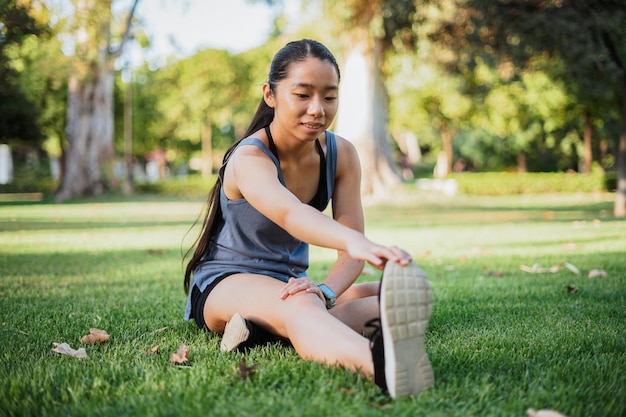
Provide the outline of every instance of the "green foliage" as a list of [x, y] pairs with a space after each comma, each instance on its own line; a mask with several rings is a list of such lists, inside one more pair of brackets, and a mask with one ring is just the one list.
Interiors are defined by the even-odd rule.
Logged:
[[574, 193], [576, 192], [585, 193], [606, 191], [608, 185], [605, 181], [605, 175], [599, 172], [589, 175], [585, 175], [574, 173], [520, 173], [498, 172], [491, 172], [487, 173], [468, 173], [454, 174], [450, 177], [457, 181], [459, 192], [472, 195], [494, 195], [527, 194]]
[[32, 37], [42, 34], [45, 29], [31, 14], [33, 8], [33, 4], [20, 2], [13, 0], [0, 0], [0, 140], [6, 141], [38, 144], [43, 138], [39, 124], [39, 109], [35, 106], [20, 82], [20, 68], [15, 67], [12, 58], [19, 49], [20, 45]]
[[208, 179], [204, 178], [200, 175], [192, 175], [185, 177], [172, 177], [166, 178], [154, 183], [139, 183], [135, 184], [135, 191], [148, 194], [159, 194], [169, 196], [175, 196], [195, 198], [201, 198], [206, 197], [213, 186], [215, 182], [215, 177]]
[[[437, 198], [430, 194], [397, 194], [392, 202], [367, 208], [367, 231], [374, 240], [407, 248], [430, 275], [435, 302], [426, 345], [436, 375], [436, 387], [414, 399], [388, 400], [374, 384], [337, 367], [324, 366], [300, 359], [293, 349], [277, 345], [254, 349], [246, 354], [219, 352], [219, 339], [182, 320], [185, 298], [182, 288], [181, 247], [185, 249], [193, 235], [181, 243], [200, 210], [201, 202], [159, 199], [0, 206], [0, 366], [0, 416], [163, 416], [194, 415], [341, 416], [524, 416], [526, 408], [552, 408], [570, 417], [624, 415], [626, 343], [623, 332], [626, 279], [622, 254], [626, 251], [626, 224], [602, 214], [611, 210], [611, 201], [586, 195]], [[323, 279], [335, 254], [313, 247], [311, 277]], [[583, 272], [579, 276], [564, 268], [553, 274], [529, 274], [520, 270], [520, 264], [550, 266], [564, 262], [571, 262]], [[53, 341], [87, 348], [88, 359], [80, 360], [52, 353]], [[78, 340], [93, 327], [105, 329], [112, 339], [103, 345], [82, 346]], [[189, 362], [183, 366], [170, 365], [168, 356], [182, 344], [190, 346]], [[248, 365], [259, 365], [254, 377], [242, 381], [233, 370], [244, 356]], [[589, 279], [586, 273], [594, 268], [605, 270], [609, 276]], [[378, 273], [362, 275], [361, 281], [378, 280]], [[579, 289], [568, 293], [566, 286]]]
[[12, 182], [8, 184], [0, 184], [0, 193], [42, 193], [49, 196], [53, 193], [58, 185], [56, 181], [52, 180], [49, 168], [48, 158], [43, 156], [32, 157], [33, 152], [31, 150], [27, 155], [17, 152], [13, 152], [14, 163], [13, 178]]

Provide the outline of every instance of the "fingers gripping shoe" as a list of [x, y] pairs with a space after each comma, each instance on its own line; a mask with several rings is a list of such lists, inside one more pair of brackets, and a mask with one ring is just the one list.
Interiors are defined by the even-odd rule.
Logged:
[[372, 349], [375, 372], [375, 382], [393, 398], [416, 395], [434, 386], [434, 377], [431, 365], [425, 350], [424, 341], [425, 334], [432, 311], [433, 300], [430, 285], [423, 270], [414, 263], [404, 267], [396, 263], [388, 263], [383, 273], [380, 290], [380, 331], [373, 340]]

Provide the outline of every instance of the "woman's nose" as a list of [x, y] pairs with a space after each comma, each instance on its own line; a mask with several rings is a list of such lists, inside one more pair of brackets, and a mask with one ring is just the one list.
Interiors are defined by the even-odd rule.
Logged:
[[315, 99], [311, 101], [311, 105], [309, 107], [309, 113], [317, 117], [325, 116], [325, 112], [323, 104], [320, 99], [319, 101]]

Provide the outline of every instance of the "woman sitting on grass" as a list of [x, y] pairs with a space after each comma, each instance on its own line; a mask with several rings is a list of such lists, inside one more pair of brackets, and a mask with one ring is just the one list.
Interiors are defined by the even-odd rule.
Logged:
[[[287, 44], [274, 57], [259, 107], [244, 137], [227, 151], [215, 185], [208, 198], [207, 216], [185, 273], [184, 288], [189, 295], [185, 313], [185, 320], [193, 318], [199, 327], [223, 335], [222, 350], [232, 350], [263, 341], [268, 334], [289, 340], [301, 358], [331, 365], [337, 364], [372, 379], [393, 397], [415, 395], [433, 385], [434, 378], [424, 347], [424, 336], [432, 308], [432, 294], [424, 273], [402, 249], [375, 244], [363, 235], [364, 223], [360, 194], [360, 167], [357, 154], [351, 143], [327, 130], [337, 113], [340, 71], [334, 57], [323, 44], [305, 39]], [[309, 244], [336, 249], [339, 255], [323, 284], [318, 285], [307, 277]], [[380, 283], [355, 284], [365, 261], [384, 271]], [[332, 197], [332, 219], [322, 213]], [[369, 328], [376, 328], [370, 339], [363, 336]]]

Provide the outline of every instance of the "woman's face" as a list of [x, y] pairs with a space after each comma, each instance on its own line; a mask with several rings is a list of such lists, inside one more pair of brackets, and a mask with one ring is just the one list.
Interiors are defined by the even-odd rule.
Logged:
[[295, 137], [307, 140], [311, 140], [319, 136], [328, 128], [336, 116], [338, 107], [338, 93], [339, 81], [337, 72], [333, 64], [316, 58], [307, 58], [306, 60], [294, 63], [290, 68], [286, 78], [277, 83], [272, 93], [267, 86], [265, 90], [265, 99], [268, 104], [275, 109], [274, 126], [279, 129], [285, 129]]

